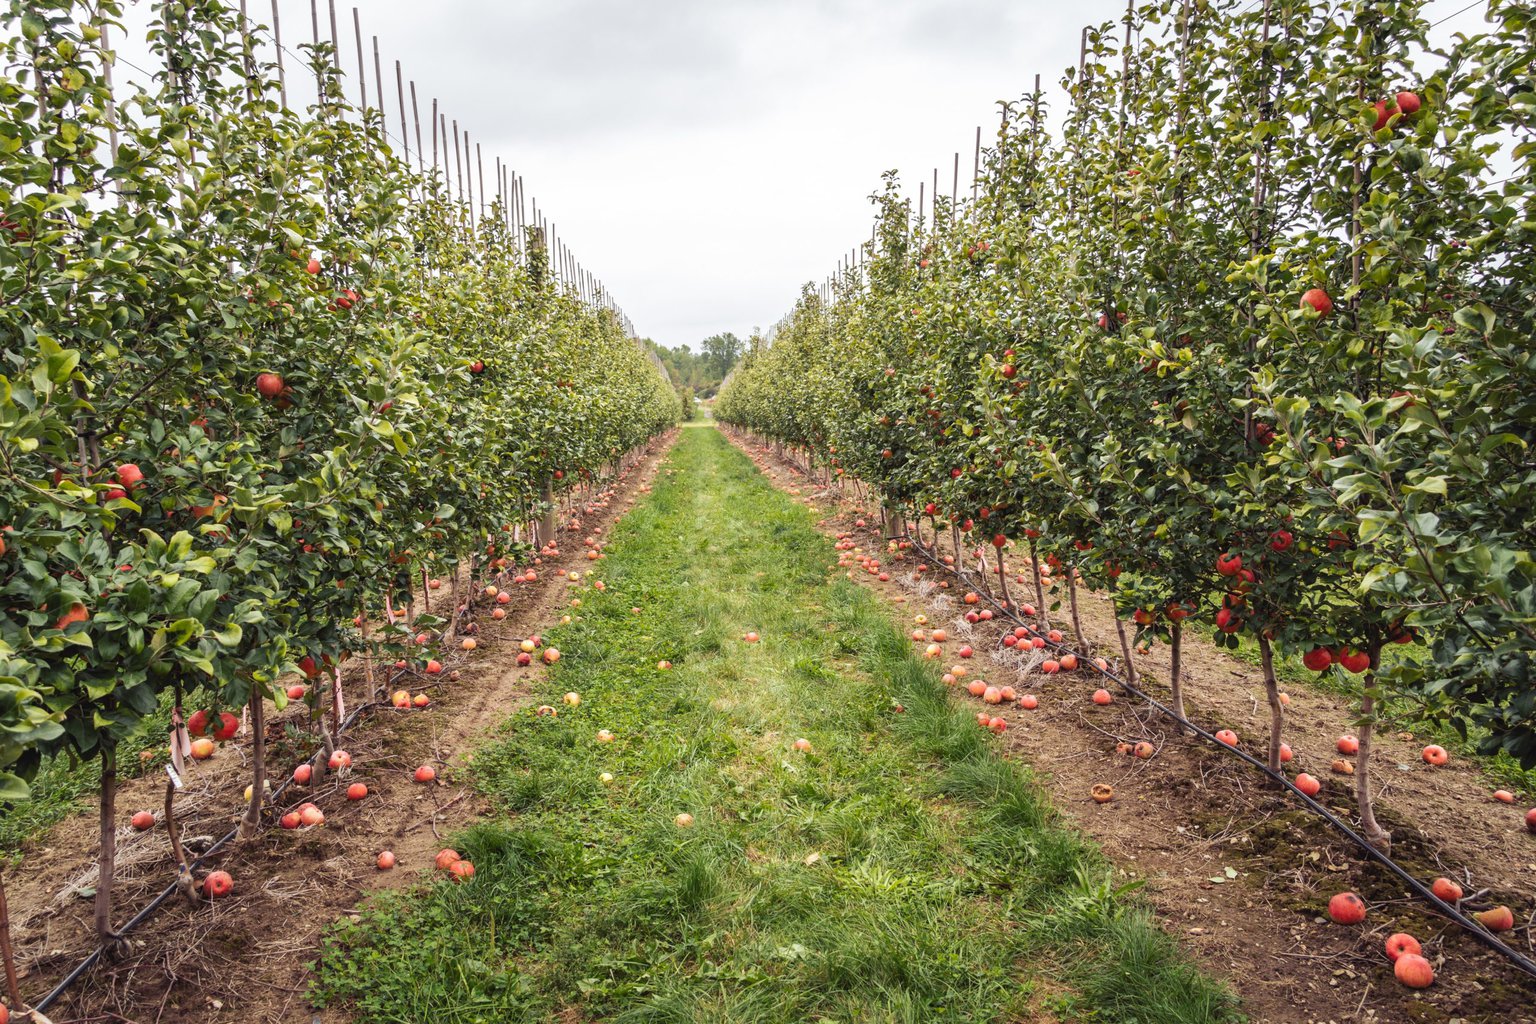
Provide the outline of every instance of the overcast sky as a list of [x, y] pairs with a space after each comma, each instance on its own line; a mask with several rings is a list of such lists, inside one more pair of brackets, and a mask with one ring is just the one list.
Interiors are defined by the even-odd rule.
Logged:
[[[694, 345], [712, 333], [768, 327], [790, 308], [802, 283], [823, 278], [871, 229], [868, 199], [886, 169], [898, 169], [912, 190], [939, 166], [943, 192], [950, 190], [955, 151], [961, 151], [961, 189], [968, 188], [977, 125], [988, 139], [998, 123], [997, 101], [1023, 95], [1037, 73], [1056, 96], [1062, 71], [1076, 62], [1081, 26], [1121, 15], [1125, 0], [538, 0], [339, 0], [337, 14], [349, 94], [356, 100], [353, 6], [359, 9], [371, 73], [371, 36], [377, 35], [384, 60], [390, 131], [399, 133], [392, 62], [416, 82], [425, 118], [434, 96], [484, 150], [513, 166], [585, 267], [601, 277], [643, 334], [669, 346]], [[284, 42], [289, 48], [311, 40], [310, 0], [279, 0]], [[1441, 30], [1477, 30], [1481, 9], [1460, 16]], [[247, 0], [252, 18], [271, 23], [271, 0]], [[142, 41], [126, 40], [119, 50], [142, 61]], [[326, 0], [320, 0], [322, 33], [330, 38]], [[1450, 14], [1462, 0], [1433, 0]]]

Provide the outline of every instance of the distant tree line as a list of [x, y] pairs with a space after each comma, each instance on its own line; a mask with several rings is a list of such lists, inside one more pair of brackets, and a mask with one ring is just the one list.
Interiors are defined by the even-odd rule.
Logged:
[[657, 354], [684, 403], [683, 417], [692, 418], [695, 396], [703, 400], [715, 397], [723, 380], [745, 352], [747, 344], [729, 331], [709, 337], [701, 342], [697, 350], [686, 344], [673, 348], [663, 346], [649, 339], [644, 341]]

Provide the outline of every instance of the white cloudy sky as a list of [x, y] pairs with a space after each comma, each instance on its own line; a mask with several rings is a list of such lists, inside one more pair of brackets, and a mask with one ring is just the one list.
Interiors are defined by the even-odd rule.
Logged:
[[[1037, 72], [1051, 91], [1077, 57], [1080, 27], [1124, 12], [1122, 0], [562, 0], [338, 0], [344, 68], [355, 69], [352, 10], [358, 7], [365, 39], [377, 34], [385, 64], [391, 131], [399, 131], [391, 73], [395, 59], [416, 82], [425, 117], [433, 96], [484, 148], [516, 168], [582, 263], [604, 280], [642, 333], [668, 345], [693, 344], [712, 333], [766, 327], [787, 311], [803, 282], [824, 277], [871, 229], [870, 195], [884, 170], [897, 168], [913, 189], [938, 166], [947, 193], [956, 150], [962, 152], [962, 189], [967, 188], [977, 125], [996, 127], [997, 101], [1027, 92]], [[310, 0], [279, 0], [285, 45], [310, 41]], [[1480, 4], [1440, 29], [1477, 29]], [[270, 23], [272, 0], [247, 0], [252, 18]], [[126, 39], [119, 46], [125, 57], [142, 54], [142, 45]], [[1449, 15], [1465, 0], [1430, 0]], [[320, 0], [322, 32], [329, 37], [327, 1]]]

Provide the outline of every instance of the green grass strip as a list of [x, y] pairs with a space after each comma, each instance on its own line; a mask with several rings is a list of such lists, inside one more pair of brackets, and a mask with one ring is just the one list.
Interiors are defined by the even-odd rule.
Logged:
[[[597, 1019], [631, 1022], [928, 1022], [1025, 1021], [1204, 1022], [1237, 1020], [1231, 995], [1193, 968], [1093, 846], [1062, 823], [1024, 767], [996, 756], [994, 740], [950, 696], [871, 595], [826, 569], [835, 556], [808, 511], [778, 492], [711, 427], [686, 430], [647, 499], [621, 523], [598, 573], [608, 591], [584, 591], [580, 619], [549, 637], [565, 654], [536, 700], [558, 705], [561, 692], [578, 691], [583, 702], [552, 719], [517, 714], [473, 757], [474, 782], [501, 810], [454, 839], [478, 871], [467, 885], [440, 880], [371, 900], [358, 921], [334, 926], [317, 967], [316, 1003], [350, 1005], [362, 1020], [446, 1024]], [[617, 739], [603, 746], [594, 737], [606, 727]], [[687, 830], [673, 822], [684, 811], [696, 820]]]

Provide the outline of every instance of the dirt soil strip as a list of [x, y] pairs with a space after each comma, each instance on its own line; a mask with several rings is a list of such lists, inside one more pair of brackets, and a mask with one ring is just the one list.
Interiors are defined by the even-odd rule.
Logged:
[[[732, 437], [774, 483], [826, 515], [820, 526], [829, 536], [847, 535], [884, 564], [889, 583], [853, 564], [849, 576], [887, 596], [907, 631], [920, 611], [951, 634], [946, 659], [963, 643], [976, 649], [970, 672], [1040, 698], [1036, 711], [1005, 705], [1008, 748], [1036, 771], [1060, 807], [1130, 875], [1141, 879], [1160, 918], [1213, 971], [1237, 988], [1255, 1024], [1329, 1024], [1347, 1021], [1533, 1024], [1536, 984], [1452, 924], [1427, 912], [1399, 883], [1315, 817], [1270, 788], [1243, 764], [1198, 741], [1179, 738], [1168, 719], [1124, 696], [1101, 708], [1088, 699], [1102, 681], [1090, 671], [1045, 676], [1035, 668], [1045, 655], [1020, 656], [1000, 644], [1006, 629], [998, 622], [967, 623], [963, 583], [920, 578], [911, 553], [888, 553], [874, 500], [858, 501], [846, 488], [825, 489], [769, 450]], [[1507, 903], [1516, 913], [1517, 930], [1503, 937], [1518, 948], [1536, 950], [1536, 838], [1523, 827], [1522, 807], [1497, 803], [1477, 766], [1464, 759], [1431, 769], [1411, 734], [1384, 732], [1377, 743], [1378, 815], [1393, 835], [1395, 859], [1427, 881], [1442, 874], [1463, 884], [1466, 910]], [[1212, 729], [1231, 728], [1250, 746], [1267, 742], [1268, 709], [1258, 668], [1226, 655], [1197, 634], [1185, 634], [1183, 655], [1189, 717]], [[1322, 800], [1345, 820], [1355, 822], [1350, 778], [1330, 772], [1337, 737], [1351, 731], [1355, 710], [1333, 694], [1292, 686], [1284, 737], [1296, 752], [1292, 768], [1325, 780]], [[1416, 936], [1436, 969], [1436, 985], [1418, 994], [1397, 984], [1383, 948], [1387, 936], [1400, 930]], [[1113, 614], [1107, 595], [1080, 591], [1082, 623], [1095, 652], [1118, 661]], [[1358, 892], [1371, 909], [1364, 925], [1336, 926], [1323, 917], [1328, 897], [1344, 889]], [[1137, 659], [1148, 693], [1166, 698], [1167, 647]], [[1146, 739], [1159, 748], [1149, 761], [1116, 752], [1116, 744]], [[1088, 790], [1100, 781], [1114, 787], [1114, 800], [1097, 805]]]
[[[277, 813], [311, 800], [327, 814], [324, 825], [292, 831], [269, 827], [247, 844], [236, 839], [200, 870], [224, 869], [235, 877], [234, 896], [194, 908], [175, 896], [131, 935], [131, 955], [90, 971], [48, 1011], [53, 1022], [278, 1022], [310, 1019], [305, 990], [322, 931], [372, 890], [409, 885], [453, 830], [488, 810], [484, 801], [456, 781], [454, 769], [524, 703], [540, 668], [516, 665], [520, 640], [556, 622], [569, 603], [567, 572], [590, 569], [584, 537], [599, 539], [650, 487], [658, 462], [676, 441], [676, 431], [657, 440], [607, 499], [585, 508], [563, 524], [559, 558], [544, 558], [535, 583], [515, 585], [503, 621], [493, 621], [485, 596], [475, 605], [478, 647], [467, 655], [444, 656], [445, 669], [460, 671], [460, 680], [430, 687], [427, 677], [404, 677], [395, 686], [433, 695], [425, 709], [382, 708], [366, 714], [341, 744], [353, 757], [352, 769], [286, 792]], [[93, 807], [62, 821], [26, 846], [21, 866], [8, 874], [7, 887], [25, 994], [37, 999], [95, 947], [90, 905], [97, 840]], [[191, 856], [230, 829], [245, 811], [241, 793], [250, 780], [247, 744], [231, 742], [209, 761], [192, 763], [176, 809]], [[118, 921], [125, 921], [172, 879], [168, 838], [160, 824], [142, 834], [125, 825], [118, 833]], [[279, 782], [313, 749], [313, 738], [300, 730], [308, 710], [293, 703], [281, 716], [269, 706], [269, 773]], [[124, 820], [139, 809], [162, 810], [165, 774], [152, 772], [121, 784], [116, 803]], [[425, 762], [439, 770], [434, 784], [417, 784], [412, 773]], [[348, 783], [365, 782], [370, 795], [355, 803], [344, 798]], [[399, 858], [393, 871], [378, 871], [375, 857], [388, 848]], [[363, 694], [360, 670], [347, 684], [348, 695]], [[431, 596], [447, 602], [447, 587]]]

